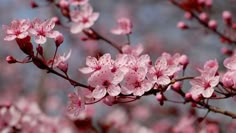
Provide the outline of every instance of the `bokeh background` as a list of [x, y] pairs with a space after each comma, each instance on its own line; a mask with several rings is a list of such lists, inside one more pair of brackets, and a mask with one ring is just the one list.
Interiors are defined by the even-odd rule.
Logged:
[[[95, 11], [100, 13], [100, 17], [94, 26], [94, 29], [111, 40], [123, 45], [127, 42], [126, 37], [111, 35], [110, 30], [116, 26], [116, 19], [122, 17], [129, 17], [133, 23], [133, 32], [131, 36], [132, 45], [143, 44], [144, 48], [144, 53], [148, 53], [151, 57], [153, 61], [163, 52], [168, 52], [173, 54], [177, 52], [188, 55], [190, 62], [186, 75], [197, 75], [195, 68], [200, 67], [209, 59], [217, 59], [221, 65], [226, 56], [221, 53], [221, 48], [225, 46], [220, 42], [218, 37], [205, 29], [195, 21], [186, 21], [184, 18], [184, 12], [168, 2], [167, 0], [90, 0], [91, 5], [93, 6]], [[68, 92], [73, 91], [73, 87], [66, 81], [52, 74], [48, 74], [44, 71], [40, 70], [31, 64], [9, 64], [5, 61], [5, 57], [9, 55], [22, 60], [25, 56], [18, 48], [15, 42], [7, 42], [3, 41], [4, 34], [1, 30], [0, 41], [0, 102], [4, 102], [9, 100], [14, 102], [21, 97], [25, 97], [39, 102], [41, 108], [50, 115], [57, 115], [64, 112], [67, 101], [67, 96]], [[92, 41], [83, 42], [79, 39], [85, 36], [81, 34], [74, 35], [70, 33], [68, 28], [57, 26], [56, 29], [63, 33], [65, 37], [65, 41], [58, 51], [61, 53], [68, 53], [72, 48], [72, 54], [69, 60], [69, 75], [74, 79], [80, 82], [86, 83], [86, 79], [78, 70], [78, 68], [84, 66], [86, 56], [91, 55], [96, 56], [97, 52], [105, 53], [110, 52], [114, 58], [117, 51], [107, 44], [99, 41], [98, 42]], [[35, 18], [45, 19], [58, 16], [62, 23], [67, 24], [67, 20], [60, 15], [60, 11], [53, 5], [43, 0], [34, 0], [40, 7], [32, 9], [30, 5], [31, 0], [0, 0], [0, 25], [8, 25], [14, 19], [19, 19], [23, 18], [32, 20]], [[234, 0], [214, 0], [214, 4], [211, 13], [211, 17], [217, 20], [219, 24], [219, 29], [223, 31], [223, 21], [221, 17], [221, 13], [224, 9], [232, 12], [235, 18], [236, 4]], [[163, 108], [156, 101], [154, 97], [149, 98], [142, 98], [138, 103], [159, 108], [155, 113], [161, 112], [161, 109], [177, 105], [168, 102]], [[213, 104], [235, 112], [236, 102], [232, 99]], [[96, 104], [98, 118], [114, 107], [109, 107], [103, 104]], [[53, 42], [50, 38], [46, 45], [43, 45], [49, 56], [55, 49]], [[193, 28], [184, 31], [177, 28], [176, 25], [179, 21], [184, 21]], [[211, 112], [210, 117], [230, 122], [231, 119]], [[179, 115], [183, 115], [189, 107], [189, 105], [178, 105], [180, 109]], [[190, 87], [187, 82], [184, 89], [189, 89]], [[219, 69], [224, 70], [222, 64]], [[207, 111], [199, 112], [203, 114]], [[116, 105], [115, 108], [122, 105]]]

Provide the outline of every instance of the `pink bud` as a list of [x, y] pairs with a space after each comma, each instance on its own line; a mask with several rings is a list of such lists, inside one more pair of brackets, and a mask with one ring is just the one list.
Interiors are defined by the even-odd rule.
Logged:
[[61, 0], [59, 4], [60, 7], [64, 9], [67, 9], [69, 6], [69, 2], [65, 0]]
[[60, 62], [57, 67], [57, 68], [61, 70], [62, 72], [67, 73], [68, 69], [68, 63], [64, 62]]
[[179, 58], [180, 64], [184, 66], [184, 70], [186, 67], [189, 63], [188, 57], [185, 55], [183, 55]]
[[188, 29], [188, 26], [186, 25], [187, 24], [181, 21], [179, 23], [178, 21], [177, 27], [181, 29]]
[[186, 93], [185, 96], [186, 101], [187, 100], [191, 100], [192, 98], [192, 97], [191, 93]]
[[32, 2], [30, 3], [32, 8], [37, 8], [38, 6], [34, 1], [30, 1]]
[[225, 11], [222, 13], [222, 17], [225, 23], [230, 26], [231, 24], [232, 26], [232, 15], [229, 11]]
[[217, 22], [214, 20], [210, 20], [208, 23], [208, 25], [211, 29], [216, 30], [217, 26]]
[[7, 55], [6, 60], [9, 64], [16, 63], [17, 61], [14, 57], [10, 56], [8, 56]]
[[166, 100], [166, 99], [163, 94], [158, 93], [156, 96], [156, 98], [160, 103], [160, 105], [163, 105], [165, 100]]
[[184, 17], [187, 19], [192, 19], [192, 14], [189, 12], [185, 12]]
[[205, 4], [207, 7], [211, 7], [212, 5], [212, 0], [205, 0]]
[[199, 15], [199, 19], [204, 22], [208, 22], [209, 20], [208, 14], [204, 12]]
[[223, 47], [222, 49], [221, 47], [221, 52], [226, 55], [231, 56], [232, 56], [233, 52], [233, 51], [225, 47]]
[[64, 36], [60, 33], [59, 33], [54, 40], [57, 47], [58, 47], [62, 44], [64, 40]]
[[53, 17], [52, 19], [56, 24], [60, 24], [60, 21], [58, 17]]
[[173, 90], [177, 91], [177, 92], [181, 90], [182, 84], [181, 82], [175, 82], [172, 86]]

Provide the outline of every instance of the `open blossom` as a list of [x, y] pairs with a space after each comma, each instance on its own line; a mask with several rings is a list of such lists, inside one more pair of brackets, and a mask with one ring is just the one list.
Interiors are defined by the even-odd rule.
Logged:
[[71, 54], [71, 49], [67, 55], [65, 55], [65, 52], [62, 56], [60, 55], [56, 56], [54, 60], [54, 61], [50, 61], [49, 64], [51, 64], [53, 62], [53, 67], [56, 67], [62, 70], [67, 70], [68, 66], [69, 65], [65, 62], [70, 58]]
[[88, 84], [93, 87], [95, 88], [92, 93], [93, 97], [99, 99], [103, 97], [108, 93], [111, 96], [116, 96], [120, 94], [121, 90], [120, 86], [118, 84], [124, 79], [120, 78], [120, 76], [121, 75], [117, 74], [112, 73], [108, 66], [104, 66], [101, 70], [94, 73], [88, 80]]
[[144, 55], [143, 55], [139, 57], [137, 57], [130, 55], [127, 56], [127, 62], [126, 66], [130, 69], [134, 71], [137, 71], [141, 68], [145, 68], [145, 71], [148, 71], [148, 69], [150, 66], [150, 61], [151, 63], [150, 56], [146, 54]]
[[71, 25], [71, 29], [70, 31], [75, 34], [80, 32], [84, 29], [89, 28], [93, 25], [98, 18], [99, 17], [99, 13], [95, 12], [93, 12], [93, 9], [90, 4], [86, 4], [82, 6], [81, 10], [76, 10], [71, 12], [70, 14], [72, 22], [74, 22], [72, 26]]
[[130, 20], [131, 19], [125, 18], [120, 18], [119, 20], [118, 18], [117, 24], [118, 22], [118, 27], [111, 30], [111, 32], [114, 34], [121, 35], [124, 34], [122, 35], [126, 34], [130, 34], [132, 31], [132, 24]]
[[3, 29], [4, 31], [5, 29], [6, 37], [4, 39], [5, 41], [9, 41], [13, 40], [17, 38], [22, 39], [28, 36], [29, 32], [28, 34], [28, 29], [30, 28], [30, 24], [31, 25], [29, 20], [23, 19], [19, 19], [21, 20], [13, 20], [9, 26], [5, 26], [4, 24]]
[[69, 104], [67, 108], [68, 112], [71, 113], [76, 117], [80, 114], [79, 113], [85, 109], [85, 101], [83, 95], [79, 92], [77, 93], [73, 92], [68, 95], [69, 100]]
[[154, 66], [150, 68], [147, 75], [148, 79], [160, 85], [166, 85], [170, 83], [171, 81], [170, 77], [174, 75], [174, 74], [180, 70], [180, 69], [176, 64], [168, 65], [168, 61], [166, 57], [164, 56], [160, 56], [162, 57], [159, 57], [156, 61]]
[[55, 20], [53, 19], [49, 19], [45, 21], [39, 20], [41, 19], [36, 18], [32, 23], [32, 25], [30, 29], [29, 30], [30, 33], [35, 36], [35, 42], [38, 44], [44, 44], [46, 42], [47, 38], [47, 37], [52, 38], [56, 38], [59, 33], [58, 31], [52, 31], [52, 30], [55, 26]]
[[80, 71], [85, 74], [87, 74], [91, 73], [95, 71], [101, 70], [102, 67], [106, 65], [110, 65], [112, 60], [111, 57], [111, 55], [109, 54], [105, 54], [102, 56], [98, 59], [97, 59], [94, 57], [88, 56], [86, 59], [86, 63], [87, 67], [80, 68], [79, 71]]
[[130, 45], [127, 44], [127, 45], [122, 46], [122, 50], [121, 48], [123, 54], [127, 54], [132, 55], [136, 57], [138, 57], [143, 51], [143, 45], [139, 44], [134, 47]]
[[201, 74], [200, 76], [196, 77], [192, 80], [191, 79], [190, 83], [192, 86], [191, 90], [190, 91], [191, 94], [194, 99], [198, 98], [201, 94], [204, 98], [208, 98], [211, 97], [214, 91], [214, 87], [216, 87], [219, 82], [220, 75], [217, 75], [218, 64], [216, 60], [211, 60], [207, 62], [206, 62], [203, 70], [200, 70]]
[[153, 84], [150, 80], [148, 80], [145, 78], [147, 70], [146, 72], [145, 68], [141, 68], [137, 71], [130, 70], [126, 75], [125, 78], [125, 82], [122, 86], [122, 93], [125, 94], [130, 94], [132, 93], [137, 96], [141, 96], [146, 92], [150, 90], [152, 88]]
[[224, 65], [227, 69], [232, 70], [236, 70], [236, 55], [233, 55], [233, 56], [225, 59], [224, 61]]

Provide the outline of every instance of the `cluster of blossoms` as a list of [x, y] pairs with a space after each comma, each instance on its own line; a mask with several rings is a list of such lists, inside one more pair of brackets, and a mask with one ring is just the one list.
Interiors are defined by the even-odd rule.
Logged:
[[[89, 56], [86, 59], [86, 63], [87, 67], [79, 69], [82, 73], [91, 75], [88, 79], [88, 84], [93, 87], [92, 94], [94, 98], [99, 99], [104, 97], [108, 93], [109, 96], [118, 96], [119, 94], [128, 95], [132, 94], [135, 96], [142, 96], [146, 92], [152, 89], [161, 89], [162, 86], [167, 85], [171, 82], [171, 79], [175, 77], [178, 71], [180, 71], [183, 67], [184, 63], [188, 63], [182, 60], [185, 55], [176, 54], [173, 56], [167, 53], [163, 53], [159, 58], [158, 57], [153, 67], [149, 55], [146, 54], [140, 55], [142, 51], [138, 46], [135, 50], [129, 45], [125, 45], [122, 49], [122, 54], [117, 55], [115, 60], [112, 59], [110, 54], [105, 54], [97, 59], [97, 58]], [[127, 50], [131, 48], [132, 50]]]
[[60, 35], [61, 34], [57, 31], [52, 31], [52, 30], [55, 26], [55, 22], [56, 20], [54, 18], [43, 21], [37, 18], [30, 22], [30, 21], [25, 19], [17, 20], [13, 20], [9, 26], [3, 26], [3, 30], [4, 29], [6, 33], [6, 36], [3, 40], [10, 41], [17, 39], [23, 39], [27, 37], [28, 36], [34, 36], [34, 39], [37, 44], [42, 44], [46, 43], [47, 37], [49, 38], [53, 38], [54, 39]]
[[29, 132], [39, 133], [43, 133], [47, 132], [50, 133], [54, 132], [63, 133], [69, 133], [73, 131], [71, 127], [69, 127], [68, 122], [66, 125], [66, 120], [64, 119], [50, 117], [44, 114], [39, 108], [36, 102], [29, 102], [25, 99], [21, 99], [13, 105], [14, 104], [1, 104], [0, 107], [0, 132], [4, 133], [15, 132], [24, 132], [31, 133]]
[[214, 89], [218, 84], [220, 79], [220, 77], [218, 73], [218, 64], [216, 60], [209, 60], [211, 61], [207, 61], [204, 66], [203, 69], [199, 69], [201, 75], [196, 77], [190, 82], [192, 86], [190, 93], [192, 94], [192, 98], [196, 100], [197, 98], [198, 100], [199, 96], [203, 96], [205, 98], [209, 98], [213, 95]]
[[224, 60], [224, 66], [227, 68], [227, 72], [223, 75], [221, 80], [225, 88], [226, 88], [231, 91], [234, 91], [236, 88], [236, 56], [234, 55]]

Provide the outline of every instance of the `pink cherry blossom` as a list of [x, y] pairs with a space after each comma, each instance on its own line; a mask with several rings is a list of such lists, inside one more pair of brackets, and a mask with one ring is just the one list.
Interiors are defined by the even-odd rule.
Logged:
[[236, 89], [236, 71], [228, 71], [222, 76], [221, 80], [224, 86], [228, 88], [232, 88], [231, 87], [235, 89]]
[[24, 19], [16, 20], [18, 19], [14, 20], [13, 20], [10, 25], [11, 26], [5, 26], [4, 24], [3, 29], [5, 31], [6, 35], [7, 36], [3, 39], [6, 41], [11, 41], [17, 38], [22, 39], [28, 36], [29, 32], [28, 34], [28, 29], [30, 28], [30, 24], [31, 25], [29, 20]]
[[138, 71], [140, 68], [145, 68], [145, 71], [148, 71], [148, 69], [150, 66], [150, 61], [151, 63], [150, 56], [146, 54], [144, 55], [139, 56], [141, 57], [137, 57], [130, 55], [127, 56], [127, 62], [126, 66], [130, 69], [134, 71]]
[[71, 33], [75, 34], [80, 32], [84, 29], [90, 28], [95, 22], [98, 18], [99, 17], [99, 13], [95, 12], [93, 12], [93, 9], [90, 4], [86, 4], [82, 6], [81, 10], [76, 10], [71, 12], [70, 14], [72, 22], [74, 22], [71, 27]]
[[224, 65], [227, 69], [232, 70], [236, 70], [236, 55], [234, 55], [230, 57], [225, 59], [224, 61]]
[[83, 5], [87, 4], [89, 0], [69, 0], [69, 3], [72, 5]]
[[38, 44], [42, 44], [46, 43], [47, 37], [52, 38], [56, 38], [59, 33], [58, 31], [53, 31], [51, 30], [55, 27], [55, 23], [54, 19], [49, 19], [45, 21], [40, 20], [40, 19], [37, 18], [33, 20], [32, 25], [29, 31], [31, 34], [35, 36], [35, 42]]
[[107, 93], [111, 96], [116, 96], [120, 94], [121, 90], [118, 84], [123, 80], [120, 76], [121, 75], [112, 73], [108, 66], [104, 66], [101, 70], [94, 73], [91, 76], [88, 80], [88, 84], [93, 87], [95, 87], [95, 88], [92, 93], [93, 97], [97, 99], [103, 98], [106, 94]]
[[110, 65], [112, 61], [111, 56], [110, 54], [105, 54], [102, 56], [98, 59], [97, 59], [94, 57], [88, 56], [86, 59], [86, 63], [87, 67], [80, 68], [79, 71], [80, 71], [85, 74], [88, 74], [93, 72], [96, 71], [100, 70], [103, 66], [108, 65]]
[[79, 113], [85, 109], [85, 103], [84, 98], [82, 94], [78, 92], [78, 93], [73, 92], [68, 95], [69, 100], [69, 104], [67, 109], [69, 114], [70, 113], [72, 113], [76, 118], [79, 114]]
[[112, 33], [114, 34], [121, 35], [130, 34], [132, 31], [132, 24], [130, 20], [131, 19], [125, 18], [120, 18], [117, 20], [118, 26], [118, 27], [111, 30]]
[[65, 62], [70, 58], [71, 54], [71, 49], [67, 55], [65, 55], [65, 52], [62, 56], [60, 55], [56, 56], [56, 59], [55, 57], [54, 61], [51, 61], [50, 60], [49, 64], [52, 64], [52, 62], [53, 62], [53, 63], [53, 67], [56, 67], [62, 70], [67, 69], [68, 68], [68, 64]]
[[144, 77], [146, 76], [146, 72], [145, 68], [139, 68], [141, 69], [137, 69], [139, 70], [137, 71], [130, 70], [125, 77], [125, 82], [122, 86], [122, 93], [125, 94], [129, 94], [133, 93], [133, 95], [140, 96], [141, 96], [146, 92], [150, 90], [152, 88], [153, 84], [150, 80], [148, 80]]
[[191, 79], [190, 83], [192, 86], [190, 92], [193, 98], [195, 99], [201, 95], [205, 98], [207, 98], [211, 97], [214, 91], [214, 87], [218, 85], [220, 76], [218, 75], [217, 74], [218, 64], [216, 60], [210, 60], [205, 63], [204, 68], [203, 70], [200, 70], [201, 74], [200, 76], [196, 77], [192, 80]]
[[167, 59], [164, 57], [162, 56], [158, 58], [157, 59], [154, 66], [150, 68], [147, 75], [148, 79], [155, 83], [159, 84], [160, 85], [166, 85], [170, 83], [171, 81], [170, 76], [172, 76], [177, 72], [180, 70], [178, 66], [176, 65], [168, 65]]
[[123, 54], [127, 54], [132, 55], [136, 57], [137, 57], [142, 53], [144, 49], [142, 44], [139, 44], [134, 47], [130, 45], [127, 44], [127, 45], [122, 46], [122, 50], [121, 48]]

